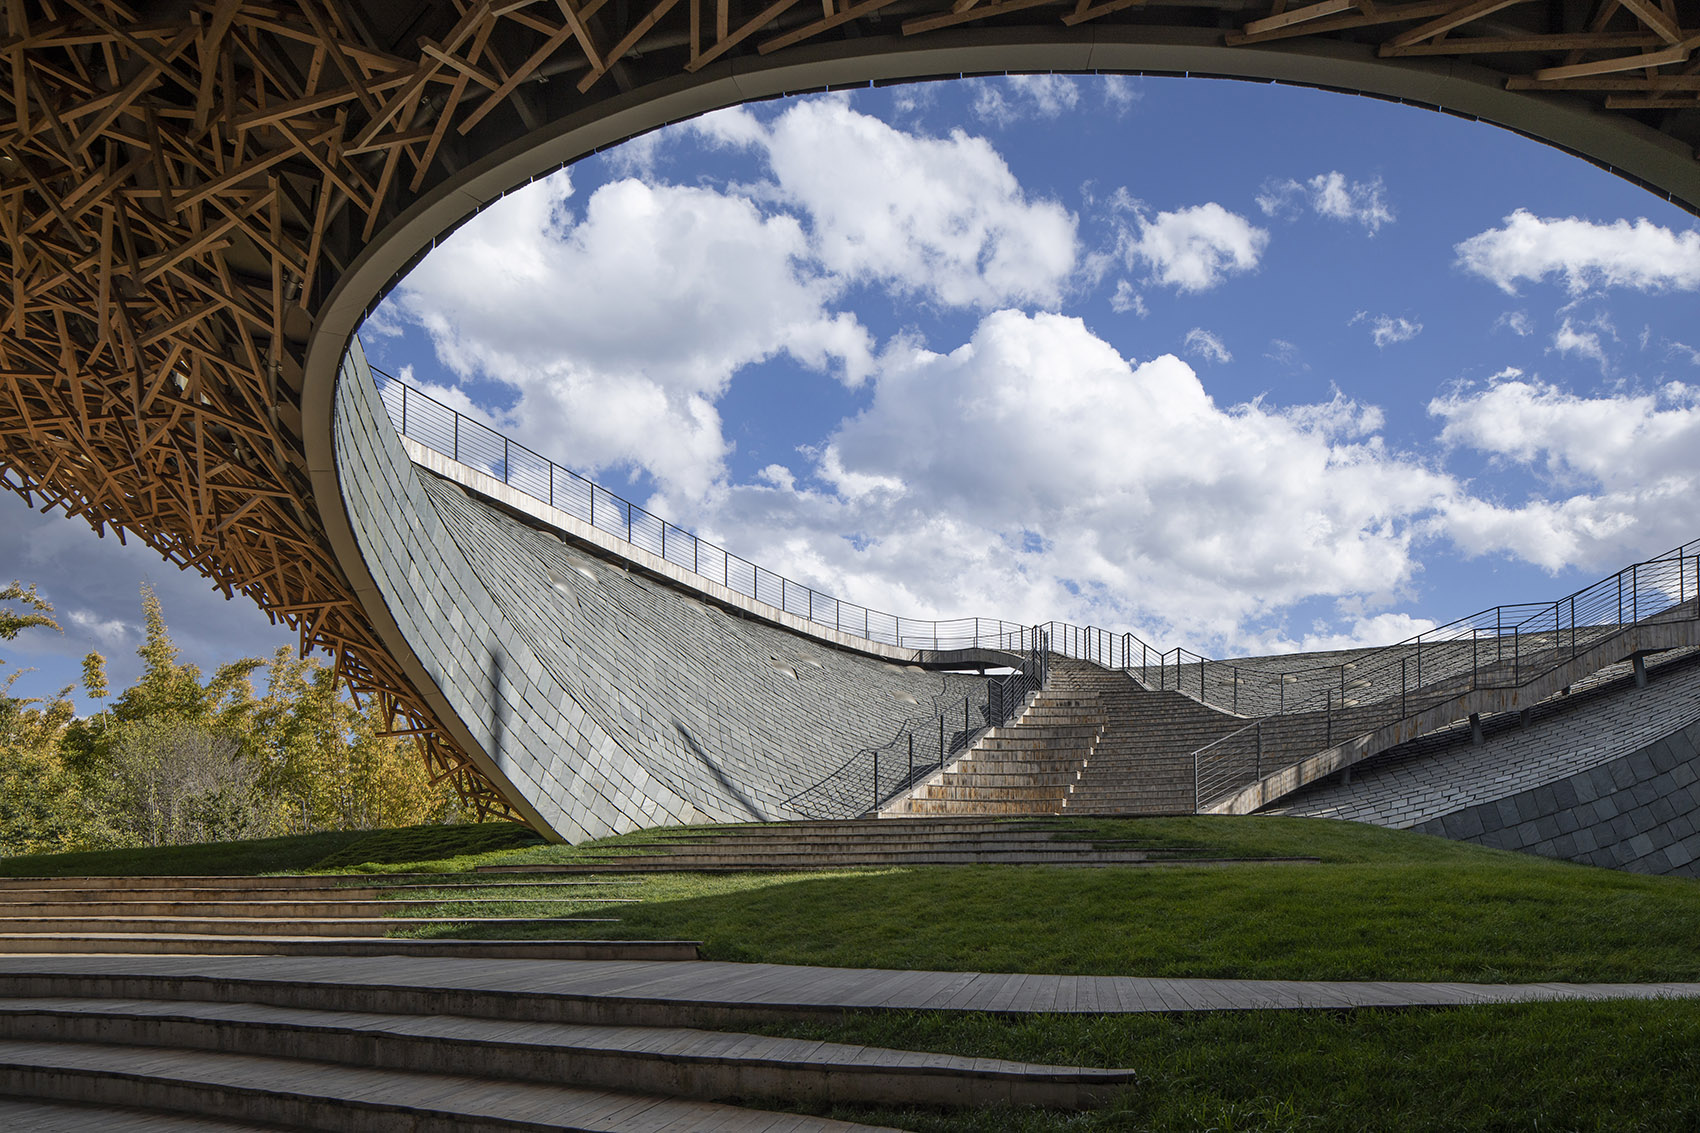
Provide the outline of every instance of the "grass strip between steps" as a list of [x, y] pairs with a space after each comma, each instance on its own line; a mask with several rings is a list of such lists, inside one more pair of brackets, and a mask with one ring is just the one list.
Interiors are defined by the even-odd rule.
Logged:
[[1182, 1133], [1464, 1133], [1519, 1130], [1667, 1131], [1700, 1127], [1700, 1003], [1689, 1001], [1575, 1002], [1347, 1012], [1228, 1012], [1191, 1016], [1037, 1016], [1019, 1019], [940, 1013], [858, 1014], [837, 1023], [764, 1028], [764, 1033], [897, 1048], [1061, 1064], [1133, 1067], [1140, 1079], [1102, 1110], [1076, 1114], [1001, 1108], [973, 1112], [852, 1106], [813, 1110], [835, 1117], [930, 1133], [1076, 1133], [1116, 1130], [1161, 1130]]

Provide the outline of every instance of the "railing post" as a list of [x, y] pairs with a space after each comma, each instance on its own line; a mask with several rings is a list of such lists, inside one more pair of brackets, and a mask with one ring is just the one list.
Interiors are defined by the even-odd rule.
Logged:
[[1638, 609], [1638, 564], [1632, 564], [1631, 571], [1631, 619], [1635, 622], [1639, 622]]
[[879, 750], [876, 746], [873, 753], [872, 811], [877, 815], [880, 800], [879, 783]]
[[1261, 761], [1262, 751], [1261, 720], [1254, 727], [1255, 743], [1254, 772], [1254, 781], [1261, 781]]
[[914, 738], [912, 730], [908, 736], [908, 777], [907, 782], [912, 784], [914, 780]]
[[1200, 699], [1201, 703], [1206, 702], [1205, 679], [1205, 659], [1200, 655], [1199, 664], [1200, 688]]
[[503, 484], [510, 484], [510, 471], [511, 467], [510, 444], [508, 436], [504, 435], [503, 438], [504, 456], [503, 467]]
[[1401, 718], [1408, 716], [1407, 691], [1407, 658], [1401, 656]]
[[970, 722], [970, 698], [965, 695], [964, 702], [964, 733], [965, 737], [971, 731]]
[[1479, 686], [1479, 672], [1477, 648], [1477, 634], [1476, 629], [1472, 624], [1472, 690]]
[[1332, 747], [1332, 689], [1325, 689], [1326, 717], [1325, 747]]
[[407, 434], [407, 403], [409, 387], [404, 384], [401, 387], [402, 392], [401, 417], [401, 424], [400, 431], [404, 438]]
[[939, 725], [939, 765], [942, 772], [944, 766], [945, 756], [945, 724], [942, 712], [938, 719]]
[[456, 411], [453, 420], [453, 459], [459, 462], [459, 432], [460, 414]]
[[1514, 626], [1513, 637], [1514, 635], [1514, 669], [1513, 686], [1520, 684], [1520, 626]]

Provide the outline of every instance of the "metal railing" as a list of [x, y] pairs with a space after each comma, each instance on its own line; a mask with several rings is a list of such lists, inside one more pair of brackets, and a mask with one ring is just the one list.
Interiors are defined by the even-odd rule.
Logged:
[[[371, 367], [382, 400], [397, 432], [434, 451], [492, 476], [511, 488], [707, 580], [819, 626], [873, 642], [907, 648], [938, 651], [984, 648], [1019, 654], [1028, 651], [1034, 627], [993, 618], [919, 619], [902, 617], [850, 603], [756, 565], [653, 514], [377, 368]], [[1114, 668], [1127, 667], [1129, 658], [1166, 659], [1171, 654], [1158, 652], [1133, 635], [1053, 622], [1044, 627], [1060, 654]]]
[[1364, 651], [1336, 664], [1282, 672], [1258, 671], [1223, 662], [1201, 665], [1199, 680], [1232, 681], [1244, 702], [1263, 709], [1258, 719], [1194, 751], [1195, 811], [1312, 755], [1430, 711], [1472, 692], [1520, 689], [1636, 627], [1656, 623], [1700, 620], [1700, 539], [1621, 570], [1552, 602], [1500, 605], [1435, 628], [1391, 646]]
[[817, 781], [786, 800], [786, 804], [807, 818], [840, 818], [879, 811], [888, 801], [920, 784], [974, 746], [989, 731], [1021, 715], [1030, 695], [1045, 686], [1050, 654], [1045, 627], [1031, 627], [1026, 647], [1019, 656], [1011, 656], [1012, 673], [988, 678], [978, 694], [935, 704], [935, 713], [907, 719], [886, 744], [862, 749]]
[[[1034, 627], [992, 618], [920, 619], [900, 617], [839, 599], [763, 568], [672, 524], [374, 367], [372, 372], [392, 422], [401, 434], [703, 579], [812, 623], [871, 642], [921, 650], [987, 649], [1026, 655], [1041, 638], [1048, 653], [1125, 671], [1148, 689], [1175, 691], [1249, 723], [1194, 753], [1196, 807], [1310, 755], [1478, 689], [1521, 687], [1632, 625], [1653, 618], [1694, 617], [1700, 586], [1700, 539], [1628, 568], [1554, 602], [1495, 606], [1389, 646], [1355, 652], [1338, 662], [1291, 669], [1271, 660], [1216, 660], [1186, 649], [1157, 650], [1136, 635], [1053, 621]], [[926, 717], [945, 737], [926, 741], [928, 774], [990, 724], [975, 727], [975, 713], [992, 718], [990, 691], [977, 708], [971, 697], [963, 729], [938, 724], [956, 708]], [[907, 723], [896, 739], [879, 749], [885, 769], [902, 765], [902, 776], [882, 770], [846, 790], [860, 799], [872, 799], [889, 783], [908, 783], [907, 745], [920, 734]], [[901, 762], [892, 748], [903, 744]]]

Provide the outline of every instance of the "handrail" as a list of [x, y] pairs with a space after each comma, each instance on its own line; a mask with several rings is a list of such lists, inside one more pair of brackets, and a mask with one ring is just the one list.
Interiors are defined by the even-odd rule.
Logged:
[[[1049, 653], [1124, 671], [1147, 689], [1176, 691], [1247, 723], [1194, 753], [1195, 807], [1263, 776], [1263, 739], [1272, 721], [1291, 721], [1289, 740], [1322, 741], [1304, 754], [1325, 750], [1359, 724], [1378, 719], [1370, 730], [1420, 713], [1467, 690], [1521, 687], [1630, 625], [1663, 615], [1688, 601], [1690, 572], [1700, 593], [1699, 539], [1625, 569], [1552, 602], [1504, 604], [1454, 620], [1389, 646], [1354, 652], [1349, 660], [1290, 669], [1256, 659], [1216, 660], [1183, 648], [1158, 650], [1134, 634], [1052, 621], [1035, 627], [984, 617], [930, 620], [906, 618], [843, 601], [749, 562], [653, 514], [373, 366], [382, 399], [398, 432], [451, 459], [480, 469], [520, 492], [737, 593], [839, 633], [876, 643], [937, 652], [975, 648], [1027, 654], [1042, 635]], [[954, 749], [947, 735], [944, 755]]]
[[[372, 365], [381, 398], [397, 432], [453, 460], [475, 467], [514, 489], [723, 587], [825, 628], [873, 642], [918, 650], [944, 651], [977, 648], [1027, 653], [1035, 627], [994, 618], [974, 617], [929, 620], [902, 617], [844, 601], [756, 565], [653, 514]], [[1159, 652], [1132, 634], [1051, 622], [1044, 627], [1057, 653], [1114, 668], [1126, 668], [1129, 658], [1166, 658], [1181, 651]]]
[[1298, 671], [1309, 679], [1307, 688], [1289, 697], [1287, 689], [1295, 673], [1260, 674], [1280, 682], [1279, 707], [1193, 751], [1195, 812], [1211, 800], [1219, 801], [1316, 753], [1364, 739], [1379, 731], [1452, 704], [1459, 719], [1464, 710], [1455, 706], [1470, 693], [1524, 688], [1644, 625], [1700, 620], [1700, 539], [1631, 565], [1551, 602], [1498, 605], [1341, 663]]
[[784, 801], [806, 818], [840, 818], [864, 813], [875, 814], [892, 798], [915, 787], [975, 745], [984, 734], [1021, 714], [1031, 693], [1043, 688], [1048, 678], [1049, 649], [1043, 627], [1033, 627], [1028, 650], [1010, 657], [1012, 673], [986, 678], [982, 697], [964, 696], [959, 711], [954, 697], [948, 707], [930, 715], [910, 717], [901, 724], [891, 740], [875, 747], [863, 748], [815, 782]]

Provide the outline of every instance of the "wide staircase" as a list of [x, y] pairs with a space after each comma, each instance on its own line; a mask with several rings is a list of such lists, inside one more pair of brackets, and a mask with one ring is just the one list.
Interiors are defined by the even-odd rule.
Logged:
[[1022, 715], [1010, 724], [990, 729], [959, 760], [881, 811], [885, 816], [993, 815], [1052, 815], [1060, 813], [1066, 798], [1092, 756], [1106, 723], [1103, 706], [1095, 691], [1057, 686], [1039, 691]]
[[1195, 808], [1193, 751], [1242, 726], [1244, 721], [1201, 704], [1175, 691], [1146, 691], [1124, 673], [1078, 663], [1054, 664], [1052, 683], [1059, 693], [1093, 697], [1101, 706], [1107, 724], [1092, 756], [1063, 803], [1062, 814], [1158, 815], [1191, 814]]
[[[481, 878], [466, 875], [392, 874], [366, 877], [333, 875], [0, 878], [0, 953], [110, 953], [172, 955], [390, 955], [570, 959], [694, 959], [694, 942], [602, 941], [564, 938], [503, 941], [466, 939], [450, 935], [461, 931], [545, 927], [559, 933], [618, 922], [607, 910], [630, 902], [624, 885], [608, 881], [568, 881], [544, 877]], [[434, 935], [405, 939], [391, 934], [423, 931]], [[574, 915], [579, 906], [596, 906], [595, 915]]]

